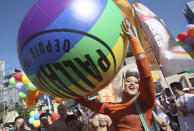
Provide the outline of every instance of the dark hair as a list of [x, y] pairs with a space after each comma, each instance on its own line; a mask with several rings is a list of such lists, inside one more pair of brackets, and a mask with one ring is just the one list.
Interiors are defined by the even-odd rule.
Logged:
[[67, 115], [65, 121], [66, 124], [71, 121], [74, 120], [78, 120], [76, 116], [74, 115]]
[[73, 111], [73, 113], [76, 112], [78, 112], [78, 117], [80, 117], [82, 115], [80, 110], [78, 109], [77, 109]]
[[15, 122], [19, 119], [25, 119], [21, 116], [18, 116], [16, 117], [14, 122]]
[[176, 88], [178, 90], [182, 91], [183, 89], [182, 84], [179, 82], [174, 82], [170, 84], [171, 89], [172, 88]]
[[170, 89], [169, 88], [165, 88], [165, 93], [170, 93]]
[[139, 73], [135, 72], [126, 71], [128, 72], [125, 73], [125, 79], [128, 77], [133, 76], [137, 78], [138, 80], [140, 76], [139, 77]]
[[47, 117], [48, 119], [48, 115], [46, 113], [42, 113], [40, 116], [40, 121], [42, 117]]

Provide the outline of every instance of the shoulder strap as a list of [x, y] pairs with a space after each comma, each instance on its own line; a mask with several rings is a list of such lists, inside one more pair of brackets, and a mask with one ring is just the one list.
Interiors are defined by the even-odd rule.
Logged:
[[[142, 112], [137, 100], [137, 99], [134, 101], [135, 105], [135, 106], [137, 110], [139, 116], [142, 124], [144, 128], [145, 131], [149, 131], [149, 128], [147, 122], [144, 117], [143, 112]], [[156, 121], [153, 114], [152, 115], [152, 120], [154, 127], [155, 131], [159, 131], [159, 129], [157, 125]]]
[[149, 131], [149, 128], [146, 120], [145, 119], [140, 107], [137, 101], [137, 99], [134, 101], [136, 109], [140, 118], [142, 124], [145, 131]]

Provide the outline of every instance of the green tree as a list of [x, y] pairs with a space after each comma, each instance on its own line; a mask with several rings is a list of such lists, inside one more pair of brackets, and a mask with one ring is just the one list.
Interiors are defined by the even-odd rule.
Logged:
[[25, 118], [29, 118], [29, 112], [26, 108], [24, 104], [20, 104], [16, 103], [15, 105], [15, 109], [19, 115]]

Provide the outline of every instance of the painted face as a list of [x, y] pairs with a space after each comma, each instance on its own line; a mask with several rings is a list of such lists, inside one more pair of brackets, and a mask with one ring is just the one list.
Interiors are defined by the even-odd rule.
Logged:
[[61, 117], [66, 117], [67, 115], [67, 108], [63, 105], [62, 104], [58, 106], [58, 113], [60, 116]]
[[130, 77], [127, 77], [124, 83], [124, 92], [128, 93], [130, 95], [134, 96], [138, 94], [139, 88], [139, 81], [136, 77], [132, 76], [128, 76]]

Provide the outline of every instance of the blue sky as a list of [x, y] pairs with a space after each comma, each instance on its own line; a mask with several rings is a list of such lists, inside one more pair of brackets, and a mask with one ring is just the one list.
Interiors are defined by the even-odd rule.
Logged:
[[[0, 0], [0, 59], [5, 61], [6, 63], [6, 70], [10, 69], [11, 68], [16, 68], [21, 69], [17, 55], [16, 45], [17, 43], [17, 36], [20, 25], [22, 21], [22, 20], [27, 12], [32, 6], [36, 1], [37, 0]], [[167, 27], [174, 37], [176, 37], [178, 33], [184, 31], [184, 27], [188, 24], [184, 16], [181, 11], [181, 9], [186, 8], [186, 2], [192, 1], [190, 0], [144, 0], [146, 1], [140, 0], [141, 2], [151, 9], [154, 13], [158, 15], [158, 17], [163, 19]]]

